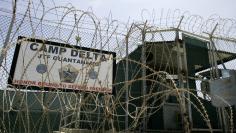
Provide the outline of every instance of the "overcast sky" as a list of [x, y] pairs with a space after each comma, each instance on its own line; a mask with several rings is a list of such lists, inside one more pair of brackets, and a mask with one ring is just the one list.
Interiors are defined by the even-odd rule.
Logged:
[[148, 9], [151, 13], [153, 9], [157, 12], [159, 12], [163, 9], [165, 11], [179, 9], [184, 12], [184, 11], [188, 11], [192, 14], [194, 14], [202, 16], [206, 18], [213, 14], [216, 14], [224, 18], [232, 18], [236, 19], [236, 0], [72, 0], [68, 1], [64, 0], [55, 0], [55, 1], [58, 5], [61, 4], [61, 5], [65, 4], [69, 2], [73, 4], [76, 8], [84, 10], [87, 10], [88, 8], [92, 8], [95, 14], [99, 17], [107, 17], [109, 13], [110, 12], [111, 12], [114, 19], [117, 19], [122, 21], [126, 21], [129, 17], [133, 20], [139, 19], [141, 15], [140, 15], [143, 9]]
[[[154, 9], [157, 14], [162, 11], [166, 12], [169, 10], [173, 11], [178, 9], [182, 12], [188, 11], [190, 14], [199, 15], [207, 19], [210, 15], [216, 14], [224, 18], [232, 18], [236, 19], [236, 0], [54, 0], [57, 6], [63, 6], [70, 3], [76, 8], [81, 10], [85, 10], [92, 9], [95, 15], [101, 18], [107, 17], [111, 11], [113, 19], [119, 20], [125, 22], [130, 18], [132, 20], [137, 20], [141, 18], [141, 12], [147, 9], [151, 13]], [[11, 9], [12, 0], [0, 0], [0, 8]], [[54, 7], [51, 0], [43, 0], [46, 6], [50, 8]], [[27, 3], [29, 0], [21, 0], [17, 3]], [[35, 3], [39, 3], [39, 0], [31, 0]]]

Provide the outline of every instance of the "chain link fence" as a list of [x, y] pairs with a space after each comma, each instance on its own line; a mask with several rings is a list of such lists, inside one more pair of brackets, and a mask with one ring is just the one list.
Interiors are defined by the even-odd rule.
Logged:
[[[229, 106], [220, 113], [226, 118], [220, 118], [218, 111], [221, 108], [216, 108], [211, 105], [211, 96], [207, 90], [202, 86], [202, 82], [222, 78], [219, 74], [219, 69], [230, 69], [235, 70], [236, 59], [236, 27], [235, 20], [229, 19], [224, 19], [213, 16], [206, 20], [199, 16], [195, 15], [190, 15], [185, 12], [178, 10], [163, 12], [159, 15], [148, 17], [146, 10], [141, 13], [143, 20], [144, 21], [124, 24], [113, 20], [109, 17], [105, 20], [98, 19], [92, 12], [78, 10], [71, 6], [61, 6], [50, 8], [45, 7], [42, 0], [36, 4], [26, 0], [22, 9], [17, 8], [16, 14], [11, 10], [4, 8], [0, 8], [0, 47], [2, 60], [0, 70], [1, 75], [0, 82], [1, 95], [2, 99], [0, 103], [1, 118], [0, 127], [1, 132], [46, 132], [61, 131], [68, 132], [74, 130], [89, 130], [92, 132], [109, 132], [126, 131], [151, 132], [171, 130], [184, 130], [184, 132], [196, 131], [200, 128], [210, 132], [217, 131], [225, 131], [234, 132], [235, 126], [235, 109]], [[9, 77], [15, 51], [19, 36], [66, 44], [68, 44], [73, 47], [77, 46], [113, 52], [117, 54], [114, 59], [116, 68], [114, 74], [112, 86], [113, 90], [112, 94], [106, 93], [100, 93], [85, 91], [77, 91], [63, 92], [62, 89], [56, 88], [52, 91], [43, 90], [22, 90], [21, 87], [15, 87], [8, 84]], [[163, 125], [156, 125], [156, 121], [162, 121]]]

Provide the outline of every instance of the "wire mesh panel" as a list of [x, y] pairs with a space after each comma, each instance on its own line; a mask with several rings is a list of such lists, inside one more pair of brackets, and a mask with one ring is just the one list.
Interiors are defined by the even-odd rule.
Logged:
[[[12, 133], [19, 132], [50, 132], [57, 131], [64, 132], [81, 131], [96, 132], [110, 132], [125, 131], [144, 132], [171, 131], [175, 130], [187, 132], [196, 131], [216, 131], [233, 132], [235, 128], [235, 108], [230, 103], [226, 107], [214, 107], [214, 94], [209, 84], [223, 79], [221, 69], [235, 69], [236, 52], [235, 25], [234, 20], [211, 18], [204, 20], [201, 16], [183, 14], [180, 10], [161, 12], [160, 16], [145, 19], [145, 12], [142, 13], [142, 17], [145, 21], [124, 24], [113, 20], [110, 15], [106, 20], [99, 19], [91, 12], [78, 10], [71, 6], [56, 6], [48, 8], [50, 1], [41, 1], [37, 2], [25, 1], [16, 4], [2, 1], [15, 8], [11, 9], [0, 8], [0, 65], [0, 91], [1, 99], [0, 106], [0, 131]], [[33, 66], [33, 62], [39, 57], [38, 53], [48, 54], [48, 47], [55, 42], [60, 48], [67, 46], [75, 50], [73, 54], [82, 57], [90, 57], [86, 52], [78, 53], [82, 48], [90, 52], [97, 52], [94, 56], [102, 55], [103, 51], [117, 55], [103, 60], [111, 60], [112, 76], [107, 76], [107, 70], [94, 72], [95, 69], [88, 69], [79, 76], [95, 79], [101, 75], [107, 77], [102, 81], [96, 80], [93, 85], [95, 89], [83, 91], [83, 87], [89, 85], [88, 79], [85, 78], [83, 84], [70, 90], [64, 86], [53, 86], [56, 78], [63, 82], [80, 84], [75, 75], [81, 72], [80, 66], [74, 67], [67, 63], [63, 64], [63, 60], [58, 60], [63, 67], [55, 70], [51, 67], [46, 56], [34, 70], [36, 74], [25, 71]], [[26, 83], [17, 85], [10, 82], [15, 79], [11, 74], [18, 73], [18, 78], [22, 80], [28, 75], [27, 80], [38, 79], [42, 78], [42, 83], [47, 81], [50, 86], [40, 84], [36, 90], [34, 84]], [[96, 92], [96, 87], [110, 86], [111, 91], [102, 93]], [[20, 61], [21, 67], [14, 63], [14, 58], [18, 55], [24, 55]], [[28, 47], [35, 50], [35, 55], [26, 51]], [[59, 49], [50, 48], [52, 53], [58, 53]], [[51, 74], [54, 70], [58, 72], [57, 76]], [[97, 70], [102, 69], [101, 65], [97, 65]], [[88, 65], [87, 68], [93, 68], [93, 65]], [[17, 72], [11, 71], [14, 66]], [[25, 49], [17, 50], [17, 46]], [[40, 40], [40, 46], [35, 40]], [[61, 59], [66, 55], [60, 54]], [[19, 36], [26, 39], [20, 40]], [[108, 84], [108, 78], [112, 82]], [[52, 68], [48, 70], [44, 68]]]

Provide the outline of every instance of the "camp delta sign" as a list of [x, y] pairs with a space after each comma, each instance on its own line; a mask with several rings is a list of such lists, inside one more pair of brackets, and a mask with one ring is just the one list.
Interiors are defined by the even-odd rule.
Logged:
[[10, 84], [17, 87], [24, 87], [28, 89], [36, 88], [41, 89], [48, 89], [52, 90], [55, 89], [89, 91], [99, 92], [110, 93], [112, 92], [112, 88], [115, 65], [115, 60], [116, 54], [113, 52], [106, 51], [76, 46], [54, 42], [49, 41], [45, 41], [38, 39], [19, 37], [18, 40], [15, 51], [11, 68], [10, 75], [8, 82]]

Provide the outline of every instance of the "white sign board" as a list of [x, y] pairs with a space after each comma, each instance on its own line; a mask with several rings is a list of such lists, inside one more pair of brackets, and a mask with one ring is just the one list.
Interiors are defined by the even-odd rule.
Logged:
[[115, 62], [115, 53], [111, 52], [88, 48], [75, 46], [53, 42], [39, 40], [37, 39], [27, 39], [21, 37], [18, 42], [21, 42], [17, 44], [14, 57], [10, 74], [11, 76], [9, 79], [9, 84], [15, 85], [32, 86], [41, 88], [58, 89], [66, 89], [86, 91], [102, 92], [107, 93], [112, 93], [113, 74]]

